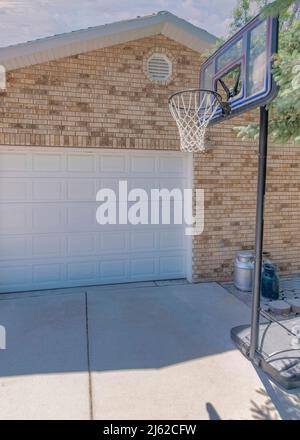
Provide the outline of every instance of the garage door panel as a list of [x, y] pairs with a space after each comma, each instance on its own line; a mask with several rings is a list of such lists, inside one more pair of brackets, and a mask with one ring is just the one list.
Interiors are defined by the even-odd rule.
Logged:
[[69, 153], [67, 157], [67, 171], [72, 172], [79, 172], [80, 174], [84, 173], [93, 174], [96, 172], [97, 168], [97, 164], [96, 155], [94, 154], [87, 154]]
[[129, 281], [128, 270], [129, 261], [125, 259], [107, 259], [100, 262], [100, 276], [103, 281], [108, 283], [111, 282], [124, 282]]
[[156, 251], [151, 257], [149, 254], [135, 252], [134, 254], [124, 254], [123, 259], [118, 259], [118, 255], [96, 256], [92, 261], [90, 256], [86, 260], [81, 257], [76, 257], [60, 259], [45, 259], [43, 264], [38, 263], [40, 260], [33, 261], [29, 264], [21, 265], [17, 262], [9, 266], [5, 265], [1, 265], [0, 270], [0, 288], [2, 292], [12, 292], [26, 290], [42, 289], [58, 287], [70, 287], [80, 285], [89, 285], [113, 283], [121, 283], [133, 281], [155, 280], [173, 278], [182, 278], [186, 275], [183, 266], [185, 262], [185, 256], [183, 251], [181, 255], [174, 257], [168, 255], [158, 257]]
[[[96, 220], [96, 211], [100, 204], [95, 200], [97, 191], [102, 188], [110, 188], [116, 191], [118, 203], [119, 180], [128, 180], [128, 189], [141, 188], [150, 193], [152, 188], [182, 188], [186, 183], [186, 164], [181, 153], [130, 151], [71, 151], [66, 149], [38, 151], [27, 147], [22, 151], [5, 150], [2, 146], [0, 157], [1, 178], [0, 183], [0, 291], [4, 292], [138, 281], [184, 277], [186, 262], [186, 242], [183, 225], [141, 224], [131, 224], [99, 225]], [[148, 209], [148, 224], [151, 219], [151, 200], [144, 200], [142, 206]], [[121, 211], [133, 206], [135, 202], [124, 203], [124, 197], [121, 201]], [[120, 209], [117, 204], [117, 217]]]
[[28, 206], [20, 204], [7, 204], [0, 204], [0, 235], [8, 233], [19, 234], [30, 230], [31, 222], [31, 210]]
[[130, 245], [131, 249], [136, 250], [150, 251], [154, 251], [157, 247], [158, 233], [153, 231], [147, 230], [143, 230], [145, 231], [139, 231], [131, 232], [130, 237]]
[[0, 287], [3, 292], [7, 292], [12, 291], [24, 289], [23, 285], [24, 286], [31, 285], [31, 267], [26, 266], [22, 265], [18, 266], [8, 266], [4, 265], [0, 267]]
[[48, 153], [32, 153], [32, 170], [39, 173], [44, 172], [42, 173], [62, 172], [65, 167], [65, 155], [60, 154]]
[[64, 198], [64, 192], [63, 194], [64, 186], [64, 182], [58, 182], [54, 180], [36, 179], [32, 184], [32, 201], [43, 201], [41, 202], [49, 201], [62, 201]]
[[159, 233], [159, 249], [164, 250], [169, 250], [180, 249], [184, 251], [185, 249], [185, 242], [184, 237], [181, 230], [176, 229], [174, 230], [163, 230], [165, 231]]
[[97, 190], [98, 190], [95, 184], [94, 180], [90, 179], [71, 179], [66, 183], [67, 189], [67, 199], [70, 201], [87, 201], [94, 202], [96, 197]]
[[[159, 180], [156, 178], [150, 178], [144, 177], [140, 176], [142, 177], [135, 177], [131, 179], [128, 183], [128, 191], [138, 188], [145, 190], [147, 194], [146, 194], [146, 200], [151, 200], [151, 190], [154, 189], [159, 188]], [[143, 196], [141, 200], [145, 199]], [[177, 180], [177, 184], [178, 186], [178, 182]]]
[[28, 243], [28, 237], [24, 236], [0, 236], [0, 261], [4, 261], [12, 259], [23, 258], [31, 257], [31, 252]]
[[12, 202], [19, 201], [25, 201], [31, 199], [31, 186], [26, 179], [0, 179], [0, 203], [8, 201]]
[[130, 170], [132, 177], [136, 174], [141, 175], [139, 174], [147, 175], [151, 174], [151, 175], [155, 174], [157, 166], [157, 160], [155, 156], [147, 155], [139, 155], [137, 154], [130, 158]]
[[160, 257], [159, 262], [159, 273], [164, 276], [171, 277], [172, 277], [176, 274], [180, 274], [181, 272], [182, 277], [184, 277], [184, 273], [183, 268], [185, 264], [185, 256], [183, 255], [173, 255], [171, 256], [167, 255], [169, 256], [164, 256]]
[[4, 152], [6, 153], [0, 155], [0, 169], [1, 173], [7, 173], [17, 171], [26, 171], [31, 168], [30, 167], [30, 163], [31, 157], [27, 156], [29, 155], [25, 153], [15, 152]]
[[128, 161], [127, 157], [123, 154], [119, 154], [117, 153], [115, 154], [111, 153], [107, 154], [107, 153], [102, 155], [102, 157], [100, 157], [100, 168], [101, 174], [107, 174], [111, 175], [111, 173], [118, 173], [118, 175], [128, 173]]
[[59, 257], [64, 256], [63, 246], [64, 242], [64, 236], [55, 234], [48, 234], [46, 235], [36, 235], [32, 236], [32, 256], [28, 256], [33, 258], [42, 257]]
[[44, 284], [51, 283], [57, 283], [62, 282], [63, 278], [62, 274], [63, 270], [62, 265], [58, 263], [48, 263], [46, 264], [34, 264], [32, 268], [32, 278], [33, 284], [38, 283], [36, 284], [46, 283]]
[[109, 252], [115, 252], [117, 253], [126, 251], [128, 248], [128, 242], [129, 232], [125, 230], [121, 231], [102, 233], [101, 236], [101, 249], [104, 253]]
[[108, 189], [112, 190], [115, 194], [115, 198], [118, 202], [118, 200], [123, 200], [123, 201], [127, 199], [126, 194], [119, 194], [119, 180], [126, 179], [127, 179], [127, 175], [126, 177], [117, 177], [113, 178], [109, 177], [105, 178], [103, 176], [98, 182], [97, 180], [96, 191], [96, 195], [99, 190], [104, 189]]
[[67, 205], [66, 209], [67, 217], [67, 221], [66, 226], [67, 230], [74, 232], [91, 231], [96, 231], [99, 227], [99, 226], [96, 220], [96, 212], [97, 204], [95, 203], [91, 204], [87, 203], [79, 203], [75, 205], [73, 203], [71, 206]]
[[65, 220], [66, 222], [65, 208], [63, 204], [57, 204], [55, 203], [51, 204], [42, 203], [38, 204], [32, 204], [30, 207], [32, 214], [32, 226], [33, 232], [41, 233], [39, 232], [49, 233], [60, 232], [64, 230]]
[[160, 172], [164, 173], [168, 173], [168, 175], [185, 177], [185, 172], [186, 162], [183, 155], [179, 156], [172, 156], [166, 155], [159, 158], [159, 163], [158, 168]]
[[96, 261], [80, 261], [76, 262], [70, 263], [67, 266], [67, 276], [69, 281], [83, 281], [83, 282], [96, 280], [97, 278], [97, 266], [98, 266]]
[[97, 234], [89, 233], [84, 234], [81, 233], [77, 234], [71, 234], [66, 237], [67, 243], [67, 256], [78, 256], [93, 255], [100, 252], [100, 246]]
[[130, 262], [130, 274], [133, 279], [138, 280], [146, 276], [151, 279], [151, 278], [155, 277], [158, 272], [157, 269], [157, 262], [155, 256], [151, 257], [144, 257], [144, 259], [141, 255], [139, 258], [132, 259]]

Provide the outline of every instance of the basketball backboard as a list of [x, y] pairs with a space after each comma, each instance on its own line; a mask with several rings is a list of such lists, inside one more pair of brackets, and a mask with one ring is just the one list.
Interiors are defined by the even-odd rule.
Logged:
[[[200, 72], [200, 88], [205, 89], [212, 90], [219, 93], [225, 101], [228, 101], [231, 107], [230, 117], [256, 107], [265, 105], [273, 99], [276, 93], [276, 85], [272, 77], [272, 59], [277, 50], [278, 40], [278, 18], [269, 17], [265, 18], [257, 16], [248, 23], [234, 35], [213, 54], [207, 60], [201, 67]], [[222, 119], [224, 113], [220, 107], [213, 116], [211, 122], [216, 122]]]

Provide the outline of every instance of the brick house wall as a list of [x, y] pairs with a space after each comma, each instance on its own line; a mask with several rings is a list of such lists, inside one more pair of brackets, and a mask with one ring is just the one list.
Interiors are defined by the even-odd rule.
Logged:
[[[7, 83], [7, 92], [0, 99], [0, 144], [75, 147], [165, 149], [179, 149], [176, 129], [166, 104], [169, 95], [188, 84], [197, 86], [199, 66], [201, 59], [200, 54], [178, 44], [162, 35], [139, 40], [13, 71], [8, 74]], [[172, 79], [168, 84], [160, 85], [149, 80], [144, 73], [144, 62], [154, 50], [166, 52], [173, 61], [173, 72]]]
[[[114, 148], [179, 150], [179, 141], [175, 124], [168, 112], [167, 98], [171, 93], [186, 87], [197, 87], [201, 55], [163, 36], [159, 35], [131, 42], [9, 72], [7, 80], [7, 91], [0, 96], [0, 145]], [[205, 229], [203, 234], [195, 238], [193, 244], [193, 272], [195, 281], [211, 279], [219, 280], [231, 278], [235, 250], [253, 247], [254, 236], [256, 180], [258, 147], [256, 142], [237, 139], [232, 127], [247, 121], [249, 115], [214, 126], [209, 133], [210, 143], [215, 147], [204, 155], [194, 154], [194, 186], [205, 189]], [[268, 169], [265, 248], [282, 271], [290, 273], [300, 271], [300, 220], [299, 191], [300, 187], [299, 146], [271, 146]], [[173, 60], [173, 76], [166, 85], [159, 85], [146, 77], [143, 68], [145, 60], [154, 50], [165, 53]]]
[[[232, 278], [234, 256], [236, 251], [242, 249], [253, 249], [255, 234], [256, 191], [257, 177], [258, 141], [242, 141], [236, 137], [233, 127], [245, 124], [251, 120], [258, 118], [258, 114], [245, 114], [237, 118], [217, 125], [210, 129], [209, 137], [213, 148], [203, 156], [199, 154], [195, 155], [194, 164], [194, 185], [205, 189], [205, 226], [203, 235], [195, 237], [194, 244], [193, 273], [195, 281], [202, 280], [224, 280]], [[300, 146], [292, 145], [269, 144], [265, 213], [264, 250], [277, 265], [282, 273], [296, 273], [300, 271]]]

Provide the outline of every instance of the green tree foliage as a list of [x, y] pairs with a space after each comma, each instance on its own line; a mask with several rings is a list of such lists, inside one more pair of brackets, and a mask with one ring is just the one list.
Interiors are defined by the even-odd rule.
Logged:
[[[279, 87], [279, 93], [269, 106], [270, 113], [269, 132], [274, 142], [286, 142], [290, 141], [300, 143], [300, 22], [299, 17], [300, 1], [290, 0], [276, 0], [270, 3], [266, 0], [250, 0], [248, 1], [239, 1], [237, 8], [233, 12], [233, 19], [231, 29], [232, 33], [245, 24], [259, 10], [265, 16], [267, 15], [280, 16], [279, 52], [274, 59], [273, 72], [275, 81]], [[249, 124], [248, 126], [235, 128], [241, 138], [257, 138], [259, 133], [259, 128], [258, 124]]]
[[[234, 9], [232, 13], [232, 21], [230, 25], [230, 34], [234, 34], [237, 31], [255, 16], [258, 12], [264, 8], [266, 8], [268, 4], [268, 0], [237, 0], [237, 5]], [[292, 0], [283, 0], [281, 1], [288, 1], [291, 3]], [[280, 15], [276, 12], [275, 13], [276, 15]]]
[[259, 7], [263, 7], [262, 13], [266, 16], [269, 15], [277, 16], [278, 15], [283, 15], [291, 8], [292, 12], [297, 13], [297, 12], [299, 8], [299, 4], [300, 2], [296, 0], [275, 0], [270, 3], [267, 1], [263, 2], [265, 3], [260, 3]]
[[250, 1], [252, 0], [238, 0], [238, 3], [234, 10], [233, 9], [232, 21], [230, 25], [230, 33], [232, 34], [234, 33], [248, 22], [252, 17], [252, 15], [250, 9]]

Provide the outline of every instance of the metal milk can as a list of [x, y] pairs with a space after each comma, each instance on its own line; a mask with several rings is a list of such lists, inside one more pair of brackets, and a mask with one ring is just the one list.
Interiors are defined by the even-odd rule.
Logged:
[[254, 255], [253, 251], [248, 250], [246, 251], [237, 251], [236, 255], [234, 267], [234, 284], [236, 288], [242, 291], [252, 291], [252, 285], [254, 265]]

